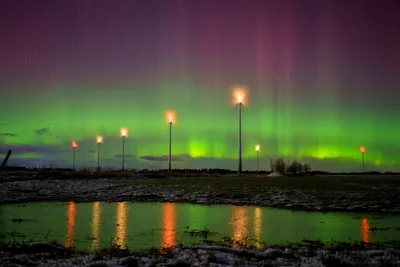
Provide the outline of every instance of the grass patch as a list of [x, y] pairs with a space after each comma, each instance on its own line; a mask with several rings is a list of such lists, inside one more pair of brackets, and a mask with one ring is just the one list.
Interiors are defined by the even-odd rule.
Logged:
[[[318, 257], [325, 266], [353, 266], [348, 261], [350, 256], [356, 258], [361, 255], [365, 260], [369, 257], [377, 257], [377, 260], [384, 266], [390, 266], [400, 256], [399, 249], [400, 241], [389, 243], [370, 243], [356, 242], [352, 243], [340, 242], [333, 242], [327, 243], [317, 240], [305, 240], [301, 243], [288, 243], [276, 245], [269, 245], [265, 244], [256, 250], [250, 239], [246, 239], [242, 242], [238, 242], [232, 239], [226, 238], [213, 244], [215, 246], [177, 246], [173, 248], [153, 248], [146, 250], [134, 251], [112, 244], [107, 248], [101, 249], [95, 252], [81, 251], [74, 248], [67, 248], [57, 243], [29, 243], [25, 244], [9, 243], [0, 243], [0, 251], [11, 254], [19, 255], [21, 254], [36, 255], [40, 255], [36, 260], [49, 259], [57, 260], [60, 259], [70, 259], [74, 262], [76, 257], [82, 256], [93, 255], [88, 266], [99, 267], [108, 266], [102, 261], [112, 259], [121, 259], [120, 263], [124, 266], [138, 266], [143, 264], [142, 257], [152, 259], [152, 265], [156, 262], [161, 262], [166, 263], [169, 259], [173, 259], [182, 252], [192, 254], [199, 258], [198, 248], [207, 253], [203, 255], [206, 259], [208, 263], [228, 264], [225, 257], [223, 253], [227, 253], [237, 256], [235, 264], [245, 264], [248, 260], [258, 262], [263, 261], [265, 267], [279, 259], [284, 259], [293, 263], [298, 262], [305, 257]], [[181, 261], [169, 262], [167, 266], [190, 266], [187, 260], [182, 259]], [[354, 252], [366, 251], [370, 250], [370, 254], [354, 254]], [[387, 257], [388, 248], [393, 248], [397, 251], [390, 251], [391, 258]]]
[[[377, 175], [368, 174], [362, 175], [315, 175], [293, 176], [267, 177], [267, 175], [243, 174], [238, 176], [232, 173], [226, 173], [227, 175], [218, 173], [195, 171], [149, 171], [127, 170], [123, 171], [109, 170], [96, 171], [96, 169], [84, 168], [74, 171], [63, 170], [50, 168], [43, 168], [24, 172], [26, 175], [19, 174], [22, 180], [41, 179], [88, 179], [109, 178], [112, 182], [117, 183], [138, 185], [154, 185], [179, 187], [208, 188], [219, 191], [223, 194], [225, 190], [243, 189], [244, 190], [258, 190], [267, 187], [273, 187], [291, 189], [330, 190], [364, 190], [370, 188], [379, 187], [383, 186], [387, 188], [394, 187], [400, 187], [400, 175], [381, 174]], [[17, 176], [13, 175], [10, 170], [10, 175], [12, 175], [14, 180], [19, 180]]]
[[209, 231], [209, 230], [205, 228], [204, 230], [193, 229], [185, 231], [183, 232], [186, 233], [193, 237], [197, 237], [208, 238], [210, 236], [217, 234], [217, 233]]
[[220, 191], [222, 193], [226, 190], [238, 189], [245, 190], [254, 190], [258, 191], [263, 188], [268, 187], [272, 187], [292, 189], [329, 190], [357, 190], [372, 188], [373, 186], [400, 187], [400, 177], [372, 176], [323, 176], [279, 177], [244, 176], [230, 176], [226, 177], [190, 177], [158, 179], [143, 179], [117, 180], [111, 181], [117, 183], [122, 183], [139, 185], [144, 184], [180, 187], [188, 187], [209, 188]]

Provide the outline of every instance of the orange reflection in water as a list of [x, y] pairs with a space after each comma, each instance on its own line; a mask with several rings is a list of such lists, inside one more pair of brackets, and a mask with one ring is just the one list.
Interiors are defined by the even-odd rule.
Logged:
[[174, 203], [164, 203], [163, 206], [163, 224], [164, 228], [163, 239], [163, 248], [170, 248], [174, 246], [175, 244], [175, 210]]
[[261, 241], [262, 229], [262, 213], [261, 208], [257, 207], [254, 211], [254, 235], [255, 239], [259, 242]]
[[363, 218], [361, 222], [361, 229], [362, 241], [366, 243], [368, 243], [372, 240], [370, 240], [369, 229], [370, 227], [369, 222], [367, 218]]
[[73, 202], [69, 202], [67, 212], [67, 217], [66, 236], [66, 240], [65, 247], [72, 247], [74, 243], [74, 239], [75, 223], [75, 218], [76, 212], [75, 203]]
[[116, 245], [122, 247], [120, 248], [125, 248], [126, 246], [125, 240], [126, 236], [127, 217], [127, 213], [126, 202], [119, 202], [118, 204], [117, 202], [116, 213], [116, 219], [115, 217], [116, 223], [116, 236], [115, 241]]
[[234, 207], [232, 222], [233, 222], [233, 239], [235, 242], [234, 246], [236, 246], [240, 244], [245, 243], [248, 237], [248, 222], [247, 207], [243, 206]]
[[95, 202], [93, 203], [92, 212], [92, 249], [95, 250], [99, 248], [100, 237], [99, 234], [100, 230], [101, 210], [101, 206], [100, 202]]

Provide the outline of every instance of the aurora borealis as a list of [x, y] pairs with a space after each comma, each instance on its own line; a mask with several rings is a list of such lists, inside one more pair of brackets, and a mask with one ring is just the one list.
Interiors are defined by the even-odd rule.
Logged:
[[165, 110], [174, 110], [178, 116], [172, 130], [173, 168], [237, 168], [237, 110], [231, 103], [231, 87], [237, 83], [248, 86], [248, 103], [243, 110], [243, 168], [255, 170], [256, 166], [255, 144], [260, 144], [260, 169], [269, 169], [269, 159], [280, 156], [309, 162], [313, 169], [333, 171], [361, 171], [360, 145], [366, 147], [366, 170], [381, 170], [400, 171], [399, 110], [400, 64], [400, 18], [396, 1], [350, 1], [188, 0], [52, 1], [6, 0], [0, 2], [0, 91], [0, 154], [12, 149], [13, 153], [8, 165], [72, 167], [71, 141], [77, 141], [76, 166], [81, 167], [97, 167], [97, 135], [105, 136], [101, 149], [101, 167], [119, 168], [121, 160], [120, 127], [126, 127], [129, 131], [125, 146], [126, 168], [167, 168], [168, 140], [168, 126], [164, 119]]

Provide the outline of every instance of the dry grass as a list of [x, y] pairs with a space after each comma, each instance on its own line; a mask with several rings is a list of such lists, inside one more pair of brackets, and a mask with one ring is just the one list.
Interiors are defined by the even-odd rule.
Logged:
[[232, 189], [246, 188], [250, 190], [259, 188], [274, 187], [292, 189], [328, 190], [357, 190], [381, 186], [400, 187], [400, 176], [392, 176], [386, 175], [376, 176], [365, 176], [359, 175], [357, 176], [314, 176], [292, 177], [278, 177], [256, 176], [247, 176], [209, 177], [172, 178], [158, 179], [133, 179], [125, 180], [116, 179], [115, 183], [149, 184], [169, 186], [169, 185], [183, 187], [204, 187], [211, 188], [216, 190], [221, 189], [227, 190]]

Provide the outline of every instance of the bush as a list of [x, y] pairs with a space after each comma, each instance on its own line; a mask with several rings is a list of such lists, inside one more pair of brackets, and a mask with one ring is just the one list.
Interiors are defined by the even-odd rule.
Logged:
[[286, 171], [289, 173], [294, 173], [292, 174], [301, 173], [303, 169], [303, 165], [299, 162], [295, 160], [288, 166]]
[[292, 161], [291, 163], [287, 163], [283, 158], [279, 158], [275, 160], [270, 160], [271, 173], [272, 172], [277, 172], [281, 174], [292, 173], [290, 174], [305, 173], [310, 172], [311, 170], [310, 164], [306, 163], [302, 164], [302, 163], [296, 160]]
[[276, 159], [273, 163], [273, 169], [274, 171], [279, 173], [282, 174], [286, 173], [286, 163], [283, 158], [280, 158]]

